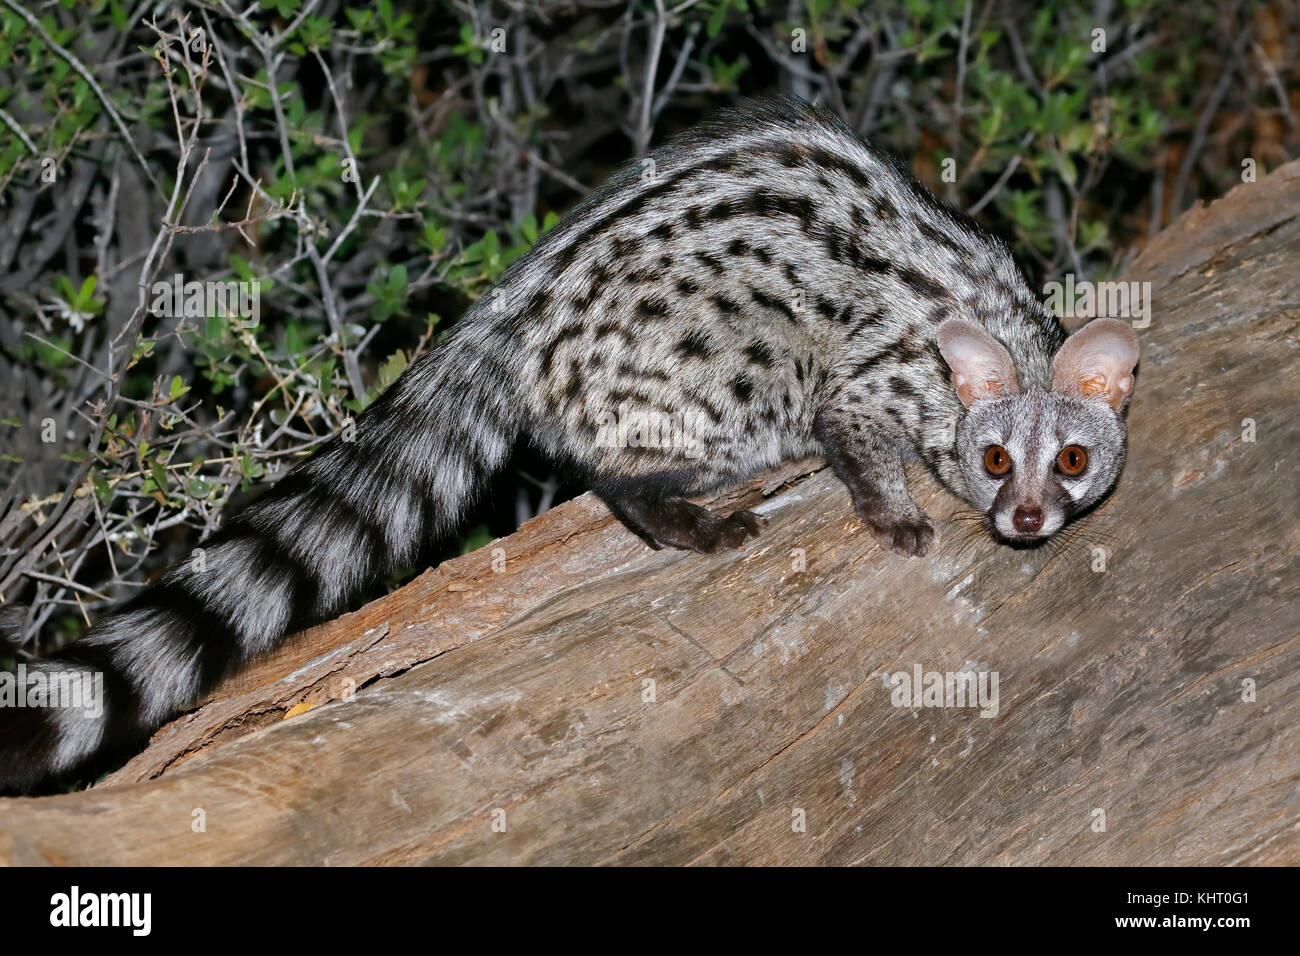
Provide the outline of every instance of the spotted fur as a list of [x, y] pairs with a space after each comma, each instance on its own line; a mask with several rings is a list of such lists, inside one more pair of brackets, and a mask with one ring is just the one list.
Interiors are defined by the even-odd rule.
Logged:
[[[356, 423], [355, 441], [333, 440], [204, 544], [205, 568], [182, 565], [42, 667], [103, 673], [108, 707], [97, 721], [48, 710], [0, 710], [0, 785], [16, 789], [80, 769], [112, 749], [133, 746], [163, 721], [190, 706], [225, 675], [304, 623], [336, 614], [369, 580], [415, 560], [423, 543], [453, 529], [476, 492], [522, 434], [581, 477], [648, 543], [708, 551], [738, 545], [763, 527], [756, 514], [715, 515], [685, 500], [807, 453], [822, 452], [850, 490], [856, 511], [889, 548], [924, 554], [934, 529], [908, 496], [901, 461], [917, 456], [956, 494], [988, 510], [997, 533], [999, 509], [1050, 492], [1064, 517], [1106, 492], [1122, 464], [1124, 429], [1120, 409], [1070, 392], [1052, 366], [1067, 334], [1029, 289], [1006, 247], [974, 222], [934, 199], [901, 165], [857, 138], [829, 114], [805, 104], [780, 101], [726, 113], [619, 171], [516, 262], [431, 353], [415, 363]], [[1066, 440], [1095, 443], [1108, 466], [1082, 486], [1043, 477], [1056, 445]], [[966, 404], [954, 384], [960, 343], [974, 344], [971, 361], [1006, 362], [1000, 391]], [[978, 467], [979, 451], [994, 442], [1024, 462], [1013, 480], [999, 485]], [[1074, 373], [1093, 359], [1095, 350], [1075, 357]]]

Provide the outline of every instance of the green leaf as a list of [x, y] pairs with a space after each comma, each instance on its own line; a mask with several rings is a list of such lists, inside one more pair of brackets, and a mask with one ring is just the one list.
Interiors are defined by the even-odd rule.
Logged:
[[423, 244], [430, 253], [437, 253], [443, 250], [446, 245], [446, 229], [437, 227], [431, 222], [426, 222]]
[[154, 462], [150, 469], [150, 473], [156, 485], [157, 489], [165, 494], [169, 487], [169, 480], [165, 468], [161, 462]]
[[728, 9], [728, 0], [723, 0], [714, 10], [707, 22], [706, 29], [707, 36], [714, 39], [720, 32], [725, 20]]
[[395, 381], [407, 365], [407, 359], [405, 354], [399, 350], [388, 357], [379, 370], [379, 377], [381, 385], [385, 387]]

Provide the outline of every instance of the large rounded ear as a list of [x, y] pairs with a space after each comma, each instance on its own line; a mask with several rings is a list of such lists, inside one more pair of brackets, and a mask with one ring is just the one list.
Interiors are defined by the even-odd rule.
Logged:
[[1099, 318], [1090, 322], [1069, 337], [1053, 359], [1052, 372], [1052, 387], [1055, 392], [1067, 395], [1105, 400], [1117, 413], [1131, 392], [1133, 385], [1133, 370], [1139, 360], [1140, 352], [1137, 336], [1129, 324], [1113, 318]]
[[936, 336], [939, 349], [952, 372], [953, 384], [963, 405], [968, 408], [976, 401], [1009, 395], [1019, 391], [1014, 362], [1004, 346], [979, 324], [964, 319], [948, 319], [938, 326]]

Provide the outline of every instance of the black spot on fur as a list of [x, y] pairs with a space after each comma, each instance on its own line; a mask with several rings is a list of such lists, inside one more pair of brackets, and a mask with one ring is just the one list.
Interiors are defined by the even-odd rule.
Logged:
[[632, 340], [631, 333], [619, 323], [611, 321], [605, 321], [595, 326], [593, 330], [594, 337], [598, 339], [615, 334], [621, 335], [629, 344]]
[[703, 170], [721, 172], [728, 172], [735, 168], [737, 160], [735, 156], [730, 154], [723, 154], [712, 158], [700, 164], [698, 168]]
[[890, 387], [897, 396], [905, 398], [916, 399], [920, 397], [920, 392], [900, 375], [894, 375], [889, 380]]
[[885, 349], [868, 357], [856, 365], [850, 374], [850, 378], [856, 378], [866, 374], [872, 371], [891, 358], [890, 349]]
[[756, 340], [744, 348], [744, 354], [755, 364], [763, 368], [771, 368], [775, 363], [775, 356], [772, 349], [764, 342]]
[[609, 391], [606, 404], [616, 406], [628, 402], [645, 409], [656, 407], [655, 399], [644, 392], [631, 388], [620, 388]]
[[806, 231], [810, 230], [814, 212], [814, 204], [807, 196], [794, 196], [780, 193], [758, 186], [745, 196], [744, 204], [747, 211], [758, 217], [769, 218], [785, 215], [800, 219], [802, 228]]
[[569, 367], [569, 375], [567, 383], [564, 390], [564, 395], [565, 399], [571, 402], [581, 394], [583, 386], [583, 381], [582, 368], [579, 362], [575, 360], [571, 360]]
[[931, 310], [927, 317], [930, 322], [937, 325], [947, 319], [951, 313], [950, 307], [945, 304], [940, 304]]
[[710, 269], [717, 275], [724, 275], [727, 271], [720, 259], [706, 252], [698, 251], [693, 253], [694, 257]]
[[666, 382], [670, 380], [670, 376], [661, 369], [652, 369], [635, 365], [627, 361], [621, 361], [617, 368], [617, 372], [621, 377], [651, 379]]
[[725, 198], [714, 204], [705, 216], [712, 221], [724, 221], [740, 214], [745, 210], [740, 202], [730, 198]]
[[848, 260], [847, 254], [840, 237], [837, 233], [832, 230], [826, 230], [822, 237], [823, 244], [829, 257], [834, 260], [840, 262], [844, 262]]
[[666, 317], [669, 313], [669, 307], [662, 299], [651, 297], [639, 301], [637, 307], [637, 316], [645, 320], [653, 320]]
[[791, 322], [797, 324], [799, 321], [798, 317], [791, 307], [786, 303], [757, 289], [751, 289], [751, 296], [757, 305], [778, 311], [782, 314]]
[[693, 329], [676, 344], [675, 351], [685, 357], [692, 358], [708, 359], [714, 354], [709, 337], [703, 329]]
[[721, 410], [706, 398], [699, 394], [695, 393], [687, 393], [682, 396], [684, 401], [700, 408], [706, 413], [715, 424], [721, 423], [723, 419], [723, 414]]
[[777, 151], [777, 159], [784, 166], [788, 168], [796, 168], [805, 164], [809, 158], [805, 149], [797, 143], [792, 143]]
[[713, 303], [724, 318], [734, 318], [740, 314], [741, 308], [739, 304], [724, 294], [716, 294], [710, 298]]
[[599, 288], [593, 286], [588, 288], [586, 294], [580, 297], [575, 297], [570, 299], [569, 304], [575, 312], [586, 312], [590, 310], [600, 298], [601, 292]]
[[855, 264], [861, 270], [880, 273], [887, 273], [891, 271], [892, 267], [890, 263], [883, 259], [866, 254], [860, 254]]
[[917, 271], [906, 267], [900, 267], [895, 271], [901, 281], [920, 295], [934, 299], [944, 298], [947, 294], [945, 289], [940, 285]]
[[586, 331], [585, 323], [579, 321], [565, 325], [543, 349], [541, 354], [540, 373], [544, 378], [550, 374], [555, 354], [558, 348], [566, 341], [570, 339], [580, 338]]
[[819, 147], [811, 150], [808, 155], [814, 164], [835, 171], [847, 177], [858, 187], [862, 189], [869, 188], [870, 180], [865, 171], [854, 165], [844, 158]]
[[858, 320], [850, 331], [850, 335], [855, 335], [868, 328], [879, 325], [883, 320], [885, 316], [885, 311], [883, 307], [876, 306], [869, 310]]
[[564, 247], [557, 252], [552, 263], [555, 275], [558, 274], [566, 269], [576, 260], [579, 249], [576, 245], [571, 244]]
[[928, 220], [923, 219], [917, 222], [918, 230], [922, 236], [934, 243], [944, 246], [958, 255], [963, 255], [965, 250], [949, 233], [939, 228]]

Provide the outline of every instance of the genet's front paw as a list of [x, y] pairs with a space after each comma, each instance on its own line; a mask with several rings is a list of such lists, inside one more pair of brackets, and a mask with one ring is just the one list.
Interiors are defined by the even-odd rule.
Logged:
[[933, 524], [926, 514], [917, 509], [913, 514], [897, 517], [889, 517], [878, 514], [860, 515], [867, 526], [886, 549], [905, 556], [922, 556], [926, 554], [934, 540], [935, 534]]

